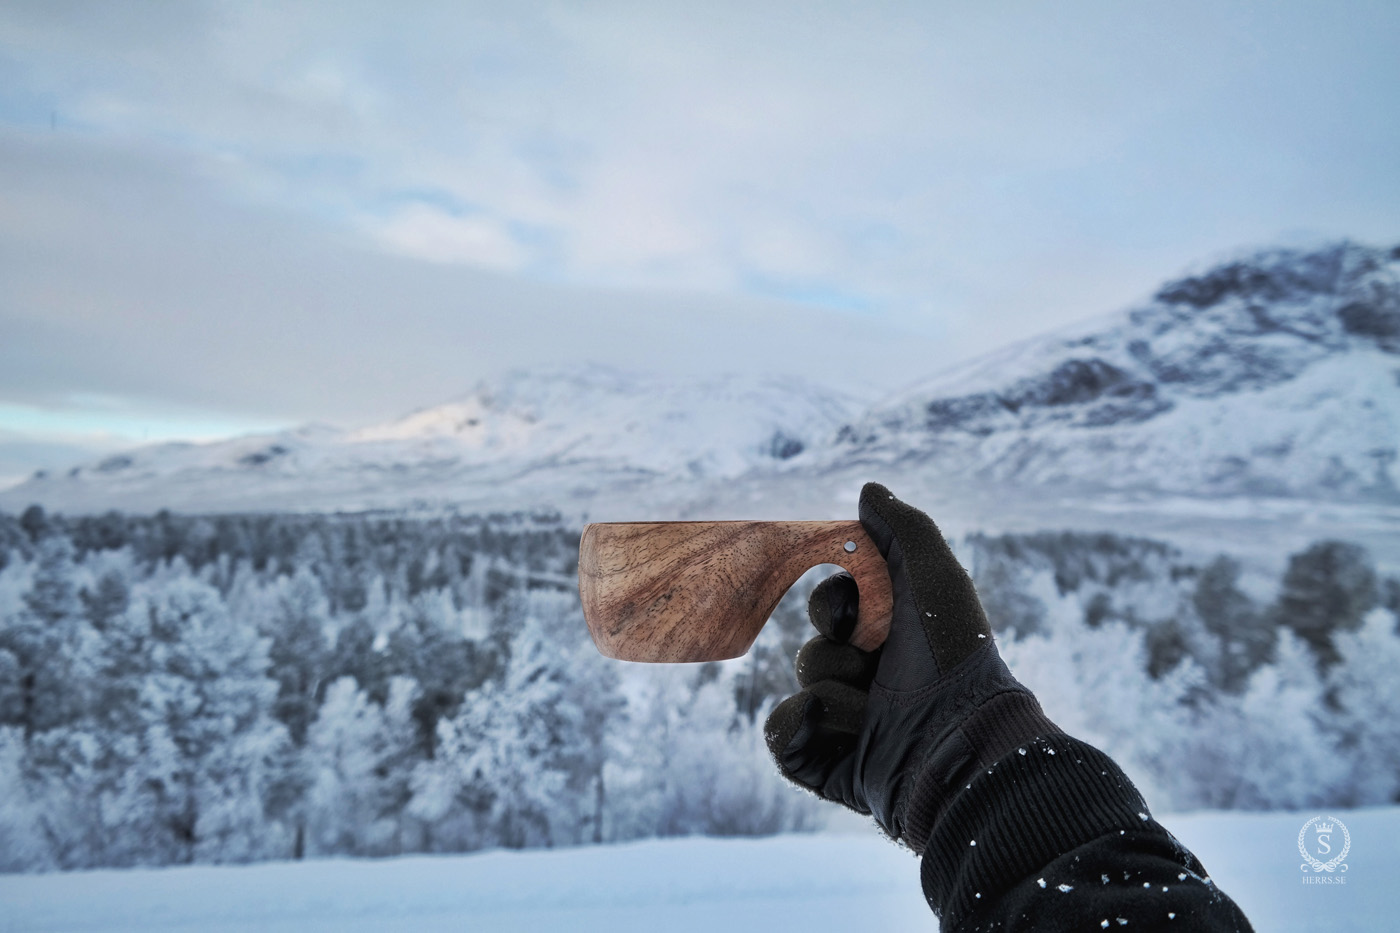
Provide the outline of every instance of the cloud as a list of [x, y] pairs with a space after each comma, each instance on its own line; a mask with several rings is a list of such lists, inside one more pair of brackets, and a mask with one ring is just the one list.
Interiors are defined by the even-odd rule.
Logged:
[[[18, 5], [0, 19], [0, 31], [19, 72], [11, 98], [44, 98], [64, 117], [102, 134], [129, 134], [212, 160], [206, 171], [228, 190], [360, 228], [385, 249], [581, 284], [744, 291], [755, 281], [823, 282], [887, 314], [892, 322], [957, 340], [957, 320], [1028, 299], [1016, 282], [1032, 282], [1061, 316], [1077, 298], [1059, 283], [1097, 281], [1107, 269], [1144, 275], [1291, 228], [1387, 239], [1400, 201], [1390, 156], [1400, 139], [1384, 90], [1400, 77], [1391, 46], [1400, 12], [1359, 2], [1336, 9], [1191, 2], [1164, 7], [1014, 4], [985, 8], [903, 3], [840, 7], [607, 3], [423, 4], [410, 14], [378, 7], [182, 4], [180, 13], [131, 4], [79, 18], [61, 4]], [[404, 206], [404, 193], [425, 192], [471, 210], [442, 212], [435, 201]], [[949, 308], [949, 320], [927, 320], [930, 305]]]
[[428, 205], [419, 204], [402, 209], [386, 221], [372, 225], [374, 234], [394, 252], [439, 263], [454, 263], [508, 271], [520, 271], [529, 260], [529, 252], [499, 222], [487, 217], [453, 215]]
[[329, 222], [315, 222], [296, 212], [253, 209], [206, 185], [204, 162], [133, 142], [99, 144], [62, 133], [0, 131], [0, 174], [14, 183], [0, 189], [0, 402], [34, 413], [23, 429], [69, 432], [76, 418], [108, 419], [113, 424], [139, 419], [167, 425], [174, 419], [240, 425], [318, 420], [354, 426], [448, 399], [507, 369], [561, 366], [590, 361], [646, 371], [683, 373], [748, 372], [798, 373], [841, 384], [892, 389], [891, 367], [915, 373], [931, 357], [935, 344], [832, 312], [773, 301], [659, 290], [608, 290], [529, 281], [476, 268], [383, 253]]

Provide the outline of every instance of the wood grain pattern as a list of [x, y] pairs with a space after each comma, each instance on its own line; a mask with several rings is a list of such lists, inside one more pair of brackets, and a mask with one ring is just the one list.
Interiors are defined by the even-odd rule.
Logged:
[[[890, 580], [883, 558], [858, 521], [725, 521], [709, 522], [597, 523], [585, 526], [580, 546], [579, 585], [586, 621], [598, 649], [608, 657], [631, 661], [686, 662], [729, 659], [745, 654], [787, 589], [808, 569], [821, 563], [839, 564], [855, 577], [860, 595], [857, 627], [851, 643], [869, 651], [882, 644], [888, 631], [892, 606]], [[856, 544], [853, 552], [844, 549], [848, 541]]]

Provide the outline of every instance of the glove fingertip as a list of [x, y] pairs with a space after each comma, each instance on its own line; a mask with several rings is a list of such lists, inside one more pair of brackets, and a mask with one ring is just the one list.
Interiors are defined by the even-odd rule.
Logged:
[[812, 591], [808, 600], [808, 617], [814, 627], [824, 636], [838, 643], [846, 643], [854, 632], [859, 616], [859, 593], [854, 578], [848, 572], [841, 572], [822, 580]]
[[770, 752], [782, 769], [784, 755], [797, 734], [813, 715], [821, 703], [820, 699], [808, 691], [804, 690], [797, 694], [787, 697], [774, 708], [765, 721], [764, 736]]
[[872, 481], [864, 484], [861, 491], [859, 499], [862, 505], [871, 502], [881, 500], [892, 500], [896, 498], [887, 487], [880, 483]]
[[928, 514], [904, 501], [899, 499], [886, 487], [879, 483], [869, 482], [862, 488], [858, 508], [860, 520], [885, 555], [894, 539], [915, 536], [937, 541], [946, 549], [942, 534], [937, 525]]
[[777, 767], [785, 778], [825, 799], [837, 802], [861, 813], [869, 812], [857, 798], [854, 789], [854, 751], [864, 710], [865, 694], [847, 685], [825, 682], [787, 698], [774, 709], [765, 722], [765, 739]]

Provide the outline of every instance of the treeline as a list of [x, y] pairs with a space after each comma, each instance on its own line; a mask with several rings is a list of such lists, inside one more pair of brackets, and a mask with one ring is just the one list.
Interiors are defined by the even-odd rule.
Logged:
[[1200, 667], [1214, 688], [1237, 693], [1256, 669], [1274, 660], [1280, 633], [1287, 632], [1303, 640], [1323, 669], [1340, 661], [1337, 638], [1360, 629], [1367, 614], [1378, 608], [1400, 615], [1400, 579], [1379, 575], [1367, 550], [1356, 544], [1334, 540], [1321, 540], [1291, 556], [1270, 600], [1253, 599], [1241, 586], [1241, 563], [1223, 554], [1201, 566], [1188, 561], [1176, 548], [1155, 540], [1100, 533], [1060, 532], [998, 536], [970, 535], [970, 568], [994, 626], [1016, 638], [1045, 631], [1049, 604], [1072, 593], [1083, 605], [1082, 622], [1089, 628], [1116, 621], [1144, 633], [1145, 669], [1157, 678], [1188, 659]]
[[789, 658], [805, 621], [792, 599], [751, 657], [724, 665], [627, 669], [598, 655], [587, 636], [575, 590], [578, 532], [549, 515], [409, 518], [381, 515], [63, 518], [32, 509], [19, 518], [0, 515], [0, 865], [8, 870], [249, 860], [336, 854], [375, 855], [586, 843], [662, 835], [768, 833], [812, 826], [812, 801], [787, 789], [764, 759], [759, 725], [771, 696], [792, 689]]
[[1108, 534], [1055, 533], [970, 537], [968, 560], [1012, 671], [1037, 693], [1048, 714], [1068, 731], [1100, 746], [1118, 758], [1155, 805], [1172, 809], [1223, 808], [1261, 809], [1380, 804], [1400, 801], [1400, 643], [1400, 580], [1380, 575], [1364, 547], [1326, 539], [1290, 556], [1280, 579], [1243, 585], [1241, 563], [1223, 554], [1199, 565], [1165, 543]]
[[[815, 827], [824, 809], [777, 778], [763, 747], [761, 723], [772, 704], [795, 689], [790, 660], [809, 633], [803, 606], [816, 572], [790, 593], [748, 657], [717, 665], [632, 666], [602, 659], [588, 640], [575, 592], [578, 531], [554, 515], [441, 515], [53, 516], [36, 509], [0, 518], [0, 868], [16, 870], [428, 852], [589, 843], [674, 834], [754, 834]], [[962, 547], [1014, 672], [1038, 693], [1053, 719], [1120, 758], [1158, 806], [1272, 807], [1388, 802], [1400, 787], [1397, 582], [1379, 577], [1363, 549], [1325, 541], [1294, 555], [1267, 597], [1249, 595], [1229, 557], [1197, 565], [1163, 543], [1110, 535], [972, 536]]]

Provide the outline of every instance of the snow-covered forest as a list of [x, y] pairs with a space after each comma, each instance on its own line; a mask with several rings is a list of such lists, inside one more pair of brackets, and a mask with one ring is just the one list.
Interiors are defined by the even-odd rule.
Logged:
[[[574, 589], [579, 528], [555, 515], [47, 515], [36, 507], [19, 516], [0, 515], [0, 869], [11, 871], [552, 846], [676, 835], [753, 835], [820, 826], [826, 809], [778, 779], [765, 754], [760, 726], [770, 705], [793, 689], [791, 658], [808, 633], [802, 604], [819, 571], [793, 589], [749, 656], [726, 663], [678, 667], [629, 665], [602, 659], [589, 643]], [[973, 535], [961, 543], [1011, 666], [1063, 727], [1115, 754], [1156, 806], [1261, 809], [1393, 802], [1400, 788], [1399, 582], [1379, 575], [1361, 547], [1325, 540], [1291, 556], [1278, 580], [1252, 580], [1229, 556], [1197, 561], [1160, 542], [1103, 534]]]

